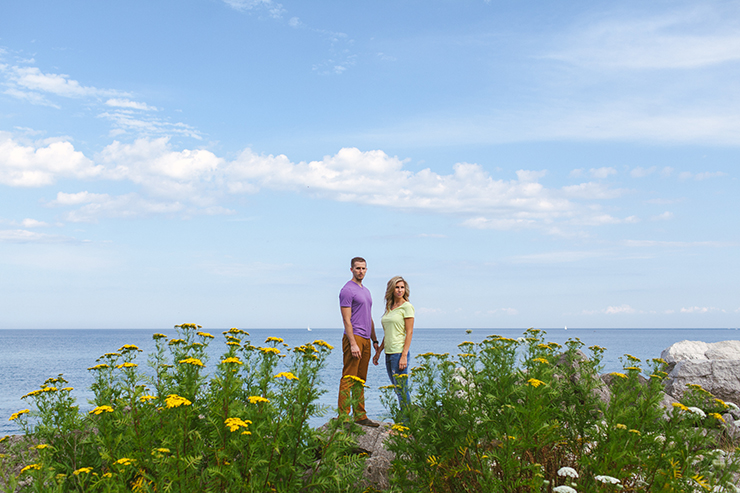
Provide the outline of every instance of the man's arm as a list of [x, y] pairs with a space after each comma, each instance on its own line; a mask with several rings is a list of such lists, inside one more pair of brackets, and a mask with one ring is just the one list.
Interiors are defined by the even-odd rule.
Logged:
[[350, 343], [351, 354], [355, 358], [360, 358], [361, 354], [360, 349], [356, 342], [351, 321], [351, 307], [340, 307], [344, 326], [346, 334]]

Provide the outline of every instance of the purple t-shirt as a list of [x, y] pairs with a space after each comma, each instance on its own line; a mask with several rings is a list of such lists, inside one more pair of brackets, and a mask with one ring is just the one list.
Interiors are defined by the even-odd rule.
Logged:
[[354, 335], [367, 339], [371, 337], [372, 317], [371, 311], [372, 307], [372, 302], [371, 295], [368, 289], [350, 280], [344, 286], [339, 293], [340, 307], [351, 307], [351, 322]]

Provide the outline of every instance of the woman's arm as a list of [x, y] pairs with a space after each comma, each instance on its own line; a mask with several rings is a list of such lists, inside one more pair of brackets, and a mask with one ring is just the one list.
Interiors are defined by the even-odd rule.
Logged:
[[414, 322], [414, 317], [404, 318], [405, 329], [406, 335], [404, 344], [399, 362], [399, 370], [403, 370], [408, 366], [407, 357], [411, 342], [413, 334]]
[[383, 338], [383, 339], [375, 354], [373, 358], [373, 364], [377, 366], [378, 364], [380, 354], [383, 350], [384, 348], [385, 338]]

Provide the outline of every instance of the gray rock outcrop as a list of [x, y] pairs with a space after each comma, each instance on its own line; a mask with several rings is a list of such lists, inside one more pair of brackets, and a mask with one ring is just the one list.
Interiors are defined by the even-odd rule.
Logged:
[[661, 353], [661, 357], [669, 364], [670, 372], [666, 381], [666, 393], [679, 400], [688, 388], [688, 384], [697, 384], [724, 401], [735, 403], [740, 403], [740, 341], [732, 340], [713, 343], [707, 343], [700, 341], [689, 341], [685, 340], [674, 344]]

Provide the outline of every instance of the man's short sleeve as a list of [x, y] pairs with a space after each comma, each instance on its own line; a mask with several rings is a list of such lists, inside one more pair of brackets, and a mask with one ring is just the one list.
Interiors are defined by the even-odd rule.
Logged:
[[353, 294], [351, 290], [345, 285], [340, 291], [339, 295], [340, 307], [351, 307], [353, 300]]

